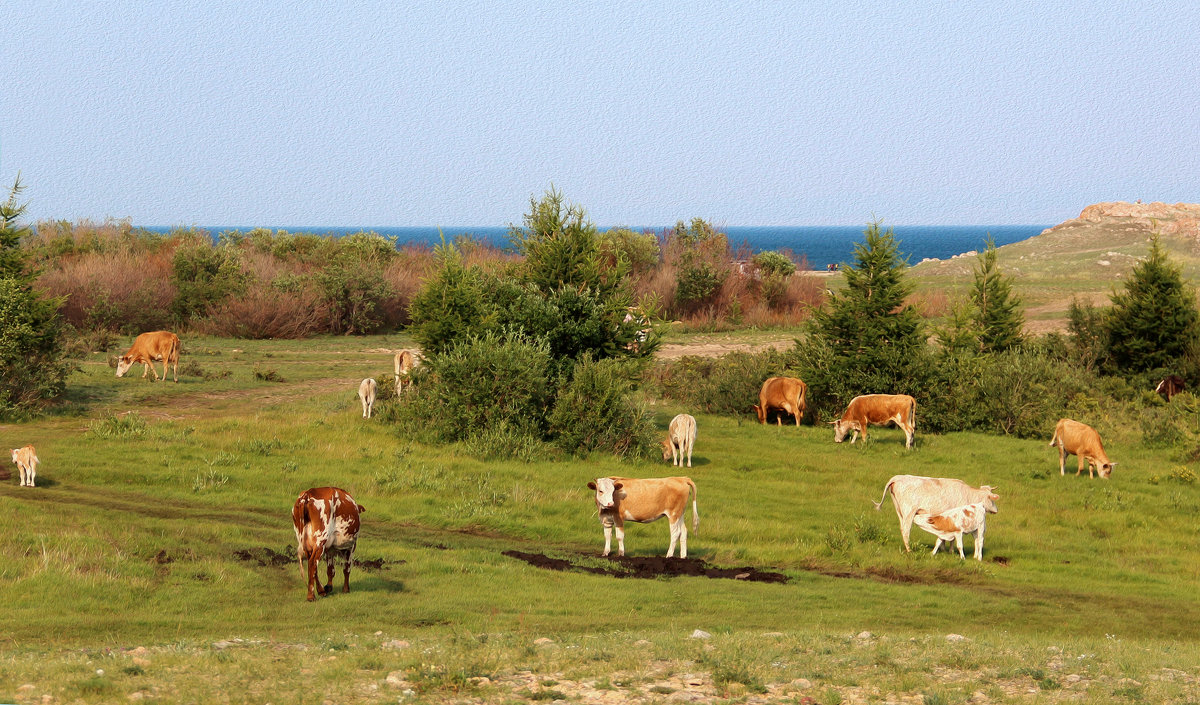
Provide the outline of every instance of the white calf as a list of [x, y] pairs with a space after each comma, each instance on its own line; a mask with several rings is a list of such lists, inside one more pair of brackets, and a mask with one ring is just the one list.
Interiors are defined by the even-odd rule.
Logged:
[[362, 380], [359, 386], [358, 394], [362, 403], [363, 411], [363, 418], [370, 418], [376, 397], [377, 383], [372, 377]]
[[925, 510], [919, 510], [914, 518], [916, 525], [937, 537], [932, 554], [936, 554], [943, 542], [955, 541], [961, 559], [965, 559], [963, 548], [963, 534], [974, 534], [974, 556], [977, 561], [982, 561], [982, 557], [986, 518], [988, 511], [987, 504], [982, 502], [960, 506], [937, 514], [930, 514]]

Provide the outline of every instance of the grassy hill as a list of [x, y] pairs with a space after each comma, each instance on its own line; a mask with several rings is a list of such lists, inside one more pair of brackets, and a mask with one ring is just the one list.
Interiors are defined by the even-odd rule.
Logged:
[[[1105, 305], [1114, 287], [1120, 287], [1138, 260], [1146, 257], [1150, 235], [1157, 231], [1172, 259], [1182, 267], [1185, 277], [1192, 281], [1200, 281], [1200, 231], [1196, 226], [1194, 206], [1154, 204], [1099, 204], [1084, 211], [1081, 217], [1056, 226], [1033, 238], [1001, 247], [999, 261], [1003, 268], [1014, 275], [1014, 289], [1024, 300], [1028, 330], [1040, 333], [1065, 327], [1066, 312], [1072, 297]], [[922, 296], [936, 298], [943, 292], [965, 295], [972, 282], [975, 257], [959, 257], [954, 259], [918, 263], [910, 271]]]
[[[1120, 463], [1111, 482], [1053, 474], [1058, 457], [1045, 441], [966, 434], [918, 435], [917, 449], [905, 452], [901, 431], [881, 429], [865, 447], [834, 444], [828, 428], [758, 426], [751, 419], [700, 415], [694, 468], [679, 470], [655, 461], [620, 462], [605, 456], [524, 463], [476, 458], [461, 447], [432, 448], [411, 442], [377, 419], [363, 420], [355, 394], [358, 379], [391, 371], [390, 351], [409, 342], [396, 336], [263, 342], [188, 337], [180, 384], [114, 378], [103, 354], [90, 356], [71, 380], [71, 408], [58, 416], [0, 427], [9, 448], [33, 442], [43, 462], [35, 489], [17, 487], [15, 474], [0, 485], [4, 607], [0, 612], [0, 702], [524, 702], [553, 699], [580, 702], [770, 701], [775, 702], [1180, 702], [1199, 698], [1200, 608], [1194, 597], [1200, 562], [1195, 550], [1200, 504], [1194, 464], [1182, 464], [1171, 449], [1143, 447], [1140, 430], [1114, 421], [1101, 427], [1110, 455]], [[615, 567], [599, 555], [603, 538], [587, 481], [610, 474], [641, 476], [687, 474], [697, 482], [701, 523], [689, 541], [690, 554], [713, 566], [781, 571], [786, 584], [692, 577], [641, 579], [584, 572]], [[916, 552], [904, 554], [890, 500], [879, 513], [872, 508], [889, 476], [902, 473], [955, 477], [999, 487], [1001, 513], [989, 519], [984, 563], [929, 552], [933, 538], [915, 529]], [[306, 603], [288, 511], [301, 489], [332, 484], [348, 489], [367, 510], [350, 592]], [[666, 552], [667, 526], [627, 524], [627, 553], [641, 558]], [[544, 554], [575, 567], [550, 571], [503, 554], [511, 550]], [[679, 409], [653, 405], [661, 429]]]

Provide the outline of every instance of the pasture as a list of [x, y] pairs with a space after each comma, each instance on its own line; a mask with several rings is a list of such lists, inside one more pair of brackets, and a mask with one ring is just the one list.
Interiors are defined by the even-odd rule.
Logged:
[[[356, 392], [360, 379], [392, 372], [391, 351], [411, 344], [402, 336], [257, 342], [185, 336], [179, 384], [115, 378], [104, 354], [89, 355], [70, 380], [69, 404], [61, 414], [0, 427], [5, 449], [33, 443], [42, 462], [34, 489], [17, 487], [16, 470], [1, 485], [0, 702], [37, 702], [582, 702], [1193, 702], [1200, 698], [1199, 486], [1169, 450], [1144, 448], [1134, 427], [1104, 438], [1116, 466], [1111, 481], [1057, 475], [1057, 451], [1038, 441], [977, 434], [924, 435], [917, 410], [916, 449], [906, 452], [900, 430], [872, 428], [869, 445], [834, 444], [829, 426], [759, 426], [752, 417], [711, 416], [647, 400], [661, 429], [678, 412], [694, 413], [699, 427], [692, 468], [598, 456], [527, 463], [472, 458], [462, 447], [425, 447], [400, 436], [378, 418], [363, 420]], [[588, 481], [604, 475], [664, 476], [687, 474], [697, 483], [700, 529], [689, 535], [689, 555], [712, 566], [782, 572], [787, 583], [700, 577], [619, 578], [587, 569], [610, 569]], [[930, 557], [934, 537], [914, 528], [914, 553], [904, 554], [891, 501], [873, 510], [890, 475], [954, 477], [998, 488], [1000, 514], [989, 516], [983, 564], [946, 551]], [[365, 508], [350, 591], [306, 603], [289, 511], [299, 491], [322, 484], [343, 487]], [[626, 555], [646, 558], [666, 553], [666, 520], [626, 527]], [[570, 568], [549, 571], [503, 553], [542, 553]]]

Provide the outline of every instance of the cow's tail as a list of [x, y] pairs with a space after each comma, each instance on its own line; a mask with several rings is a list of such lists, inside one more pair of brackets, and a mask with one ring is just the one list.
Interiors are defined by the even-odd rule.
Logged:
[[1052, 439], [1049, 444], [1049, 447], [1056, 447], [1059, 443], [1059, 438], [1058, 436], [1059, 432], [1059, 428], [1056, 426], [1055, 430], [1052, 436]]
[[687, 479], [692, 494], [693, 502], [693, 514], [692, 531], [697, 531], [699, 522], [698, 505], [698, 492], [695, 483], [689, 478]]
[[876, 511], [881, 510], [882, 503], [885, 501], [888, 494], [891, 490], [894, 483], [894, 479], [891, 479], [885, 486], [880, 502], [871, 501]]
[[909, 414], [909, 423], [915, 432], [916, 420], [915, 413], [916, 403], [915, 399], [911, 399], [910, 403]]

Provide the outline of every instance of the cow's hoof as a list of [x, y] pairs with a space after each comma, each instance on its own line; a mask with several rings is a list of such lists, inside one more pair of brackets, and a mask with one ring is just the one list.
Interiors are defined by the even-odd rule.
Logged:
[[307, 597], [307, 601], [311, 602], [315, 601], [315, 595], [310, 593]]

